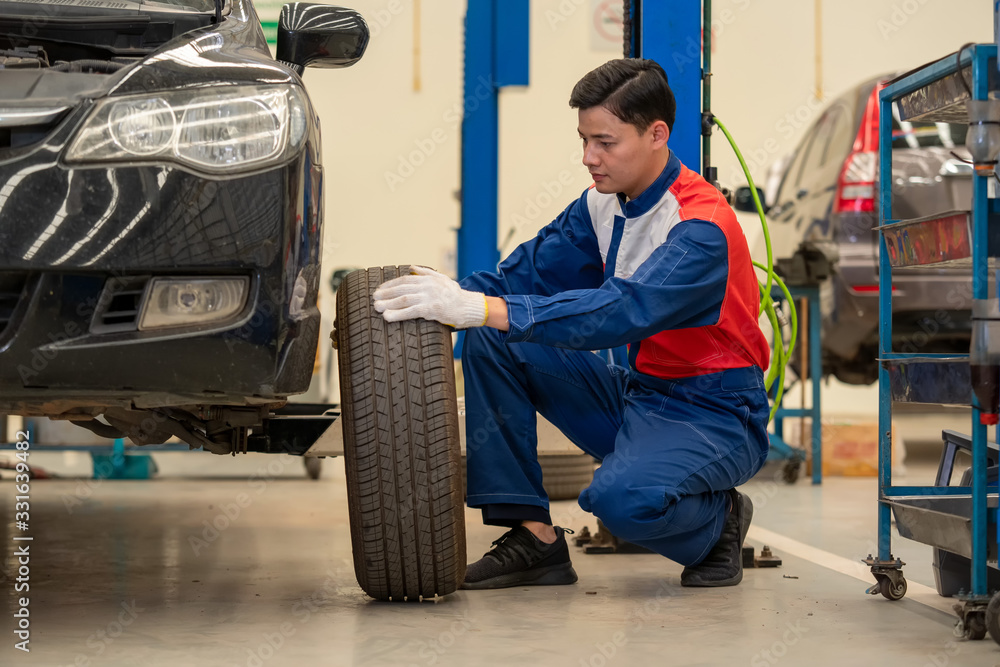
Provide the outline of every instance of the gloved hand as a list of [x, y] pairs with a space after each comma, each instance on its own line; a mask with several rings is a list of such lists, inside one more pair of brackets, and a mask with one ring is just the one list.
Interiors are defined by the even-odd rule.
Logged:
[[375, 310], [383, 314], [385, 320], [391, 322], [420, 318], [437, 321], [457, 329], [483, 326], [486, 322], [488, 311], [485, 294], [463, 290], [457, 282], [448, 277], [429, 268], [414, 266], [411, 270], [411, 275], [403, 276], [388, 281], [379, 286], [373, 294]]

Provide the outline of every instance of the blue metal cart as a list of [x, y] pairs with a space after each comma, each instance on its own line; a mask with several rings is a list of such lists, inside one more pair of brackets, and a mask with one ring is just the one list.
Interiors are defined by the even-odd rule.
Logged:
[[[820, 338], [821, 330], [819, 286], [796, 286], [788, 285], [789, 292], [793, 299], [807, 300], [808, 308], [799, 309], [799, 313], [807, 313], [807, 326], [802, 327], [801, 349], [806, 351], [808, 376], [815, 378], [811, 384], [811, 398], [810, 407], [792, 408], [779, 407], [775, 413], [773, 433], [769, 434], [770, 444], [768, 459], [784, 461], [782, 473], [785, 483], [795, 483], [799, 477], [801, 466], [805, 459], [805, 441], [798, 447], [789, 446], [784, 438], [784, 419], [807, 417], [811, 419], [810, 439], [812, 470], [811, 478], [814, 485], [822, 484], [821, 399], [822, 362]], [[775, 299], [783, 298], [780, 293], [775, 293]]]
[[[970, 209], [916, 220], [895, 220], [892, 214], [893, 104], [902, 121], [968, 123], [970, 100], [986, 100], [997, 85], [996, 45], [968, 45], [956, 53], [915, 70], [887, 84], [880, 92], [879, 269], [880, 307], [878, 552], [866, 560], [877, 582], [869, 591], [897, 601], [907, 592], [902, 562], [891, 553], [891, 515], [895, 516], [900, 535], [971, 559], [970, 588], [957, 595], [957, 631], [968, 639], [982, 639], [988, 631], [1000, 644], [1000, 592], [991, 598], [987, 586], [988, 557], [996, 558], [997, 543], [987, 537], [997, 522], [997, 495], [987, 491], [987, 424], [996, 423], [996, 404], [983, 389], [996, 390], [998, 370], [994, 359], [984, 362], [985, 343], [975, 335], [971, 355], [942, 355], [895, 352], [892, 348], [892, 299], [893, 271], [912, 266], [946, 265], [971, 267], [974, 328], [978, 317], [984, 332], [990, 320], [1000, 323], [999, 313], [988, 312], [989, 258], [1000, 255], [1000, 205], [989, 193], [995, 174], [980, 163], [973, 175], [973, 196]], [[896, 486], [892, 484], [891, 415], [893, 401], [971, 406], [971, 486]]]

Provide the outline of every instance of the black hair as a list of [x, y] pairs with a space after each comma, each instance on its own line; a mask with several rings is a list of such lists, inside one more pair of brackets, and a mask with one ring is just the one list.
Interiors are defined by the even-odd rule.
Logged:
[[655, 120], [663, 120], [672, 132], [676, 113], [676, 102], [668, 83], [668, 77], [660, 65], [652, 60], [635, 58], [611, 60], [588, 73], [576, 84], [571, 94], [569, 105], [575, 109], [587, 109], [602, 106], [625, 123], [635, 126], [640, 134], [644, 133]]

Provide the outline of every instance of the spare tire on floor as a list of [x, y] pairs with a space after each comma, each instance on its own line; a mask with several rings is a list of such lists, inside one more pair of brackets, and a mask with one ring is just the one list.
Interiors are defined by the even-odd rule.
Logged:
[[596, 465], [594, 459], [586, 453], [569, 453], [565, 454], [541, 454], [538, 458], [543, 474], [543, 486], [550, 500], [576, 500], [582, 491], [592, 483]]
[[[566, 452], [557, 454], [539, 454], [537, 458], [542, 471], [542, 483], [549, 501], [576, 500], [582, 491], [592, 483], [596, 466], [595, 460], [587, 453]], [[467, 489], [466, 476], [467, 459], [463, 454], [461, 468], [463, 492]]]
[[357, 579], [365, 593], [378, 600], [417, 600], [455, 592], [464, 577], [466, 558], [463, 491], [459, 469], [460, 447], [451, 328], [425, 319], [388, 324], [373, 308], [371, 295], [382, 282], [408, 273], [408, 266], [391, 266], [351, 272], [338, 290], [334, 343], [338, 349], [346, 471], [352, 545]]

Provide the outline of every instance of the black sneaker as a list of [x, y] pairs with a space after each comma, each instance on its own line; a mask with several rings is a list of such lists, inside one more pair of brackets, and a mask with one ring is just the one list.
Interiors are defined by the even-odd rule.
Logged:
[[743, 574], [742, 548], [753, 514], [753, 506], [749, 497], [733, 489], [729, 492], [732, 503], [732, 508], [725, 520], [725, 524], [719, 540], [704, 559], [696, 565], [685, 567], [681, 575], [681, 585], [687, 587], [711, 587], [734, 586], [741, 582]]
[[504, 588], [525, 585], [565, 585], [574, 583], [579, 580], [570, 560], [565, 534], [574, 532], [555, 526], [557, 538], [553, 544], [547, 544], [538, 539], [531, 531], [521, 525], [509, 531], [493, 542], [494, 548], [481, 559], [469, 565], [461, 588], [473, 590]]

